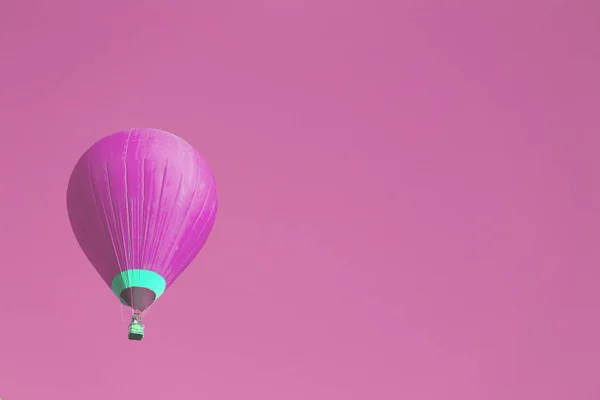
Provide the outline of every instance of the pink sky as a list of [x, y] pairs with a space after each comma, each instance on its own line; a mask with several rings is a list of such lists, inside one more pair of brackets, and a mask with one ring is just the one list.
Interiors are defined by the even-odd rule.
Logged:
[[[91, 1], [3, 0], [0, 4], [0, 146], [2, 274], [0, 280], [0, 397], [4, 400], [77, 400], [138, 399], [285, 400], [594, 400], [600, 399], [599, 259], [600, 193], [598, 170], [600, 82], [600, 2], [593, 0], [491, 0], [355, 1], [351, 0]], [[72, 234], [66, 211], [66, 184], [78, 156], [103, 135], [134, 127], [152, 127], [173, 131], [194, 145], [210, 163], [219, 184], [220, 207], [215, 228], [203, 252], [146, 316], [147, 337], [142, 343], [128, 342], [119, 303], [88, 262]]]

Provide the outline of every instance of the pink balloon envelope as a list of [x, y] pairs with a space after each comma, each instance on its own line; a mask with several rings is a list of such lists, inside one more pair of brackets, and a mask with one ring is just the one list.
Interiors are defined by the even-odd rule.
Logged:
[[154, 303], [188, 266], [204, 245], [214, 225], [218, 204], [215, 179], [205, 161], [189, 143], [171, 133], [154, 129], [133, 129], [113, 134], [101, 139], [87, 150], [75, 166], [70, 179], [67, 192], [67, 205], [70, 221], [77, 241], [91, 263], [121, 302], [136, 311], [144, 311]]

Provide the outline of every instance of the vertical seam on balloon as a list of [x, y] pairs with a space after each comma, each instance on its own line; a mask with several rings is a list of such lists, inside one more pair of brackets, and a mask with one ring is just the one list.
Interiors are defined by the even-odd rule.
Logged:
[[[122, 275], [123, 269], [120, 260], [118, 256], [119, 252], [112, 234], [108, 220], [108, 217], [105, 213], [105, 217], [108, 225], [108, 229], [113, 245], [113, 249], [115, 253], [115, 257], [121, 274], [120, 276], [123, 276], [122, 282], [126, 285], [130, 284], [129, 283], [129, 278], [128, 273]], [[108, 162], [105, 162], [105, 176], [107, 183], [110, 205], [114, 221], [116, 227], [116, 217], [115, 210], [112, 197], [112, 189], [110, 179], [110, 175], [109, 171]], [[120, 293], [116, 295], [120, 297]]]
[[148, 135], [142, 135], [143, 141], [143, 147], [140, 143], [141, 150], [143, 151], [142, 156], [142, 173], [141, 171], [142, 179], [141, 187], [142, 193], [142, 224], [141, 228], [144, 234], [142, 238], [141, 251], [141, 268], [146, 268], [147, 264], [147, 259], [146, 250], [148, 239], [148, 233], [149, 221], [146, 220], [146, 207], [147, 209], [146, 200], [145, 171], [145, 164], [146, 160], [145, 155], [147, 149]]
[[[130, 138], [132, 133], [133, 129], [130, 129], [126, 142], [124, 156], [123, 160], [124, 164], [125, 180], [125, 206], [127, 222], [127, 242], [123, 244], [128, 246], [127, 251], [123, 252], [127, 258], [126, 262], [126, 266], [128, 269], [135, 266], [133, 263], [134, 252], [132, 247], [131, 232], [131, 224], [129, 206], [129, 199], [128, 176], [128, 170], [127, 157]], [[132, 289], [130, 289], [132, 301], [132, 308], [135, 309], [134, 298]], [[121, 229], [122, 233], [123, 235], [123, 229]]]
[[[183, 171], [180, 177], [178, 188], [176, 194], [175, 194], [173, 203], [168, 212], [165, 216], [164, 220], [165, 222], [161, 226], [159, 243], [163, 242], [166, 235], [167, 229], [169, 226], [173, 212], [177, 204], [177, 200], [180, 194], [183, 182]], [[163, 277], [167, 274], [168, 270], [167, 266], [169, 262], [168, 254], [165, 254], [163, 259], [160, 265], [160, 267]]]
[[[202, 214], [205, 204], [203, 204], [203, 205], [195, 220], [190, 232], [193, 232], [197, 224], [201, 218]], [[176, 272], [171, 272], [168, 276], [164, 276], [166, 281], [168, 286], [174, 280], [173, 277], [175, 273]], [[186, 238], [181, 247], [186, 248], [191, 239], [191, 235]], [[187, 263], [186, 265], [185, 260], [187, 257], [187, 253], [186, 255], [182, 257], [182, 261], [181, 266], [183, 268], [187, 267]], [[205, 189], [204, 188], [205, 184], [203, 187], [203, 191]], [[188, 253], [190, 252], [188, 249]]]
[[[204, 225], [200, 231], [200, 233], [195, 237], [200, 238], [202, 238], [202, 234], [203, 234], [205, 229], [208, 225], [210, 221], [211, 221], [216, 210], [216, 207], [213, 207], [208, 217], [205, 221]], [[192, 262], [195, 256], [190, 250], [186, 256], [184, 260], [183, 264], [187, 266]], [[208, 236], [203, 243], [202, 245], [204, 245], [208, 239]]]
[[[212, 218], [215, 213], [216, 209], [217, 208], [213, 206], [210, 211], [210, 213], [199, 233], [197, 237], [202, 237], [203, 234], [209, 222]], [[204, 206], [208, 203], [209, 196], [208, 195], [205, 199], [205, 203], [202, 210], [204, 210]], [[216, 186], [214, 183], [211, 187], [211, 189], [216, 191]]]
[[91, 161], [88, 166], [89, 176], [94, 202], [99, 213], [103, 214], [106, 225], [104, 226], [105, 230], [110, 238], [112, 247], [115, 252], [115, 256], [114, 258], [121, 273], [121, 270], [118, 258], [116, 252], [116, 245], [112, 233], [110, 229], [110, 223], [108, 219], [108, 215], [104, 206], [104, 202], [102, 200], [102, 209], [100, 206], [97, 198], [95, 193], [96, 191], [96, 187], [92, 172], [91, 165]]
[[[194, 230], [202, 218], [206, 205], [210, 196], [210, 191], [213, 187], [207, 184], [204, 186], [208, 188], [208, 192], [204, 197], [204, 203], [203, 203], [197, 218], [192, 227], [192, 232]], [[183, 265], [187, 266], [193, 261], [191, 260], [187, 261], [190, 257], [190, 254], [193, 254], [193, 250], [188, 250], [187, 254], [182, 258]], [[202, 238], [202, 233], [204, 230], [205, 225], [206, 227], [206, 221], [203, 228], [200, 230], [200, 234], [196, 235], [195, 234], [195, 238]], [[191, 240], [189, 236], [185, 242], [186, 244]], [[193, 259], [194, 256], [191, 257]]]
[[158, 251], [157, 240], [158, 236], [158, 232], [157, 225], [159, 226], [159, 215], [161, 211], [161, 205], [163, 196], [164, 188], [168, 166], [168, 158], [165, 162], [165, 165], [162, 177], [161, 186], [158, 202], [154, 225], [151, 252], [152, 250], [152, 257], [150, 257], [151, 263], [151, 268], [159, 269], [160, 267], [156, 265], [156, 260]]
[[141, 265], [140, 267], [145, 269], [146, 264], [145, 256], [146, 244], [148, 240], [148, 227], [149, 225], [147, 220], [146, 222], [146, 212], [145, 189], [145, 157], [142, 161], [142, 178], [141, 182], [142, 198], [142, 207], [141, 205], [142, 213], [142, 228], [143, 232], [141, 250]]
[[[197, 224], [200, 220], [202, 217], [202, 209], [201, 211], [197, 216], [189, 232], [193, 232]], [[188, 256], [191, 251], [189, 249], [188, 251], [182, 258], [181, 266], [182, 268], [187, 267], [186, 260]], [[181, 248], [186, 248], [192, 237], [190, 234], [182, 244]], [[168, 286], [173, 282], [172, 277], [173, 273], [166, 277], [165, 278], [166, 282], [167, 280], [167, 286]], [[197, 237], [196, 235], [195, 238]]]
[[[96, 196], [96, 187], [95, 182], [92, 171], [91, 161], [88, 161], [88, 177], [92, 195], [93, 200], [99, 215], [103, 216], [106, 223], [104, 227], [103, 225], [105, 236], [107, 232], [114, 250], [115, 246], [114, 244], [112, 235], [109, 228], [109, 224], [107, 214], [105, 209], [100, 207], [98, 200]], [[116, 261], [116, 255], [115, 258]], [[118, 259], [117, 262], [118, 265]]]
[[[181, 238], [184, 229], [186, 225], [186, 222], [189, 218], [191, 208], [195, 201], [196, 193], [198, 189], [200, 179], [195, 179], [194, 189], [193, 189], [191, 197], [191, 201], [190, 201], [181, 224], [177, 233], [175, 237], [174, 243], [172, 245], [168, 255], [167, 260], [171, 260], [174, 256], [175, 252], [175, 248]], [[166, 276], [169, 271], [166, 271], [165, 274]], [[203, 194], [201, 190], [200, 195]], [[169, 276], [170, 279], [170, 273]]]
[[144, 232], [144, 236], [142, 240], [142, 268], [146, 268], [148, 262], [147, 258], [146, 249], [149, 239], [148, 238], [148, 230], [150, 226], [150, 222], [146, 215], [147, 208], [146, 201], [146, 164], [146, 159], [142, 159], [142, 218], [143, 224], [142, 228]]
[[[194, 230], [198, 222], [199, 222], [203, 215], [204, 210], [208, 202], [210, 195], [210, 189], [213, 187], [209, 187], [208, 192], [204, 199], [204, 202], [196, 220], [192, 227], [192, 231]], [[193, 260], [188, 260], [193, 252], [189, 249], [187, 253], [182, 259], [182, 265], [187, 267], [191, 262]], [[199, 234], [195, 235], [195, 238], [201, 238], [202, 233], [204, 230], [207, 224], [210, 219], [210, 216], [206, 221]], [[186, 239], [185, 245], [191, 240], [191, 236]], [[169, 276], [169, 281], [171, 278]], [[211, 214], [212, 217], [212, 211]]]

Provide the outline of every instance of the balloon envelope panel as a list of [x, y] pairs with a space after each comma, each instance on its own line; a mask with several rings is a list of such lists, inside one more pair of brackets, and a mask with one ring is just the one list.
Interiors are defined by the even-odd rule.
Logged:
[[218, 204], [215, 180], [207, 164], [193, 147], [182, 139], [170, 133], [153, 129], [133, 129], [105, 137], [93, 145], [79, 160], [72, 173], [67, 192], [67, 206], [72, 228], [82, 250], [103, 279], [124, 303], [140, 310], [145, 309], [172, 284], [203, 247], [214, 225]]

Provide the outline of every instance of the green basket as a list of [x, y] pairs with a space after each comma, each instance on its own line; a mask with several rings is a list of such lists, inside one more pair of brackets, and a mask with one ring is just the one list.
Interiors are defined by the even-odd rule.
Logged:
[[131, 340], [136, 340], [138, 341], [143, 339], [144, 335], [144, 326], [138, 323], [133, 322], [135, 323], [130, 324], [129, 329], [129, 333], [128, 338]]

